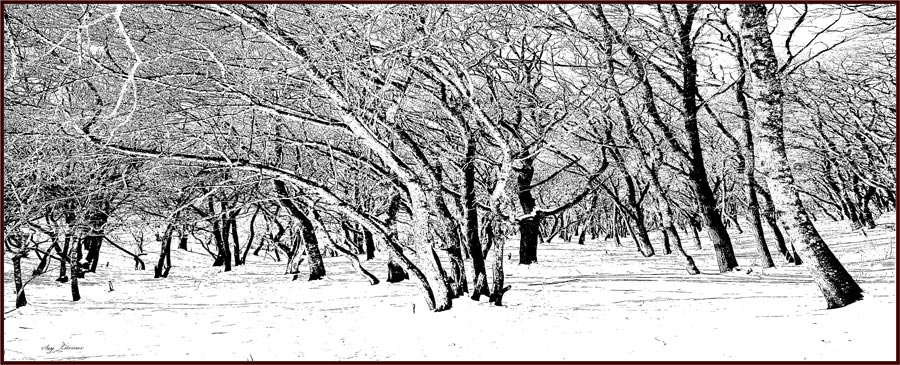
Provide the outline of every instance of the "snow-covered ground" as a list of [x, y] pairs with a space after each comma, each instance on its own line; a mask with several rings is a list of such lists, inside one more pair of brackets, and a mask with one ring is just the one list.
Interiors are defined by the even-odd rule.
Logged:
[[[210, 266], [209, 256], [193, 244], [194, 252], [174, 251], [170, 278], [153, 279], [154, 253], [145, 256], [147, 271], [133, 271], [133, 261], [106, 246], [98, 272], [81, 280], [81, 302], [70, 302], [69, 284], [55, 283], [55, 269], [31, 282], [26, 289], [29, 305], [15, 311], [11, 262], [4, 262], [4, 360], [498, 360], [871, 360], [896, 361], [896, 237], [893, 229], [879, 228], [863, 234], [849, 231], [846, 222], [817, 224], [833, 251], [865, 290], [865, 300], [842, 309], [825, 310], [825, 302], [803, 267], [788, 266], [776, 255], [776, 269], [759, 270], [749, 234], [733, 235], [741, 271], [718, 275], [713, 252], [706, 237], [703, 250], [696, 250], [688, 238], [684, 244], [703, 274], [688, 276], [674, 255], [642, 258], [629, 238], [618, 248], [610, 241], [590, 241], [585, 245], [550, 243], [539, 246], [539, 265], [516, 265], [516, 242], [510, 241], [505, 249], [514, 258], [505, 265], [510, 290], [502, 308], [464, 298], [455, 300], [451, 311], [430, 313], [412, 283], [368, 285], [343, 258], [326, 258], [327, 278], [318, 282], [291, 281], [281, 264], [250, 255], [250, 263], [225, 274]], [[363, 264], [381, 279], [387, 276], [383, 257]], [[33, 257], [23, 267], [27, 277], [34, 266]], [[650, 236], [660, 253], [659, 234]], [[107, 281], [113, 280], [115, 291], [109, 292]]]

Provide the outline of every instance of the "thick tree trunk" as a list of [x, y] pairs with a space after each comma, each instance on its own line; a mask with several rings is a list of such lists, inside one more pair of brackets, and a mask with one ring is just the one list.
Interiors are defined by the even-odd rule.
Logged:
[[[496, 306], [502, 306], [502, 299], [505, 292], [509, 290], [511, 286], [504, 286], [503, 254], [504, 245], [503, 242], [492, 242], [492, 252], [493, 256], [492, 269], [493, 282], [492, 283], [492, 289], [489, 298], [489, 302]], [[493, 241], [494, 239], [493, 225], [487, 227], [488, 233], [487, 235], [489, 240]]]
[[[392, 250], [388, 250], [389, 256], [387, 266], [388, 272], [386, 281], [390, 283], [395, 283], [409, 279], [409, 275], [405, 270]], [[389, 235], [388, 239], [394, 240], [398, 235], [396, 224], [397, 215], [400, 208], [401, 199], [399, 195], [395, 195], [391, 200], [388, 207], [386, 224], [389, 229]]]
[[63, 243], [63, 247], [61, 248], [57, 245], [56, 247], [58, 256], [62, 259], [60, 262], [60, 266], [59, 275], [56, 281], [62, 283], [66, 283], [69, 279], [67, 273], [67, 269], [66, 265], [68, 261], [69, 249], [70, 243], [72, 236], [68, 233], [64, 235]]
[[290, 236], [290, 245], [281, 244], [281, 247], [287, 257], [287, 261], [285, 270], [285, 274], [289, 274], [293, 275], [293, 280], [297, 280], [300, 270], [300, 265], [303, 261], [301, 249], [303, 239], [301, 234], [294, 234]]
[[[207, 201], [210, 214], [208, 217], [212, 227], [212, 237], [217, 249], [217, 254], [212, 266], [216, 267], [226, 265], [226, 259], [231, 260], [225, 253], [226, 251], [223, 231], [224, 227], [221, 226], [221, 220], [215, 210], [215, 204], [211, 195]], [[230, 260], [226, 270], [226, 271], [230, 271]]]
[[386, 281], [390, 283], [396, 283], [405, 280], [409, 279], [409, 276], [400, 264], [396, 262], [394, 256], [391, 252], [389, 255], [389, 260], [387, 264], [388, 272]]
[[537, 249], [539, 230], [539, 226], [536, 218], [528, 218], [519, 221], [520, 244], [519, 251], [519, 264], [529, 265], [533, 263], [537, 262]]
[[740, 5], [742, 21], [742, 38], [750, 52], [751, 68], [754, 78], [754, 90], [757, 95], [755, 108], [757, 117], [760, 123], [757, 151], [760, 157], [761, 170], [766, 172], [770, 192], [776, 207], [785, 211], [785, 218], [791, 224], [794, 247], [799, 246], [799, 254], [805, 261], [813, 278], [825, 297], [829, 309], [842, 307], [862, 299], [862, 290], [830, 250], [813, 225], [799, 197], [786, 152], [784, 137], [783, 102], [783, 93], [777, 62], [768, 27], [766, 6], [762, 4]]
[[[519, 264], [529, 265], [533, 263], [537, 262], [537, 251], [538, 237], [540, 230], [540, 217], [536, 214], [533, 216], [519, 221], [520, 244], [519, 251]], [[536, 205], [536, 202], [532, 194], [531, 185], [534, 173], [533, 163], [534, 159], [533, 155], [521, 160], [521, 167], [516, 169], [517, 173], [518, 195], [520, 205], [524, 214], [528, 215], [532, 213]], [[523, 154], [527, 155], [529, 151], [523, 151]]]
[[364, 234], [366, 253], [366, 261], [371, 260], [375, 258], [375, 245], [372, 233], [368, 230], [364, 228]]
[[756, 165], [756, 157], [752, 129], [752, 121], [749, 107], [745, 95], [746, 71], [743, 47], [740, 42], [735, 42], [735, 48], [737, 52], [735, 57], [740, 71], [735, 87], [735, 97], [741, 111], [740, 117], [742, 124], [742, 131], [745, 140], [742, 153], [743, 157], [740, 166], [743, 171], [748, 200], [747, 211], [761, 266], [765, 268], [775, 267], [765, 239], [760, 214], [760, 209], [756, 189], [756, 179], [755, 175]]
[[188, 229], [186, 225], [182, 225], [180, 228], [179, 233], [179, 238], [178, 249], [187, 251], [188, 250], [187, 246], [188, 238]]
[[13, 266], [14, 270], [14, 278], [16, 298], [16, 308], [22, 307], [26, 305], [27, 303], [26, 295], [22, 278], [21, 269], [21, 256], [17, 254], [12, 257]]
[[466, 243], [473, 267], [473, 290], [471, 298], [477, 301], [483, 295], [488, 296], [490, 293], [487, 283], [486, 267], [479, 235], [479, 222], [475, 186], [475, 171], [476, 146], [473, 131], [467, 131], [466, 152], [462, 166], [464, 181], [464, 200], [466, 224]]
[[[716, 254], [717, 263], [720, 272], [727, 272], [732, 270], [738, 266], [733, 249], [730, 238], [724, 226], [720, 213], [715, 208], [716, 201], [705, 177], [705, 167], [703, 170], [694, 174], [695, 193], [700, 197], [700, 209], [703, 216], [704, 227], [711, 241]], [[702, 179], [700, 176], [702, 172]]]
[[667, 235], [666, 231], [663, 227], [660, 231], [663, 242], [663, 253], [664, 255], [668, 255], [672, 253], [671, 247], [670, 246], [670, 242], [669, 235]]
[[644, 220], [643, 213], [640, 211], [635, 211], [637, 218], [634, 222], [634, 227], [638, 231], [632, 233], [633, 237], [637, 244], [639, 250], [644, 257], [651, 257], [655, 255], [654, 249], [652, 247]]

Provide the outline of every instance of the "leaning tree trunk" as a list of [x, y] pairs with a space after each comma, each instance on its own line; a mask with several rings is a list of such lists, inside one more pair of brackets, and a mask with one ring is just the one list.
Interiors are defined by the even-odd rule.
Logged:
[[[319, 213], [315, 209], [311, 209], [311, 219], [317, 229], [321, 232], [325, 242], [325, 247], [332, 250], [333, 255], [335, 250], [342, 255], [347, 257], [354, 269], [360, 274], [365, 277], [368, 282], [372, 285], [377, 285], [380, 281], [362, 266], [358, 257], [350, 251], [343, 247], [336, 244], [330, 233], [325, 229], [325, 225]], [[366, 232], [372, 233], [367, 228]]]
[[161, 245], [160, 256], [157, 264], [154, 268], [154, 278], [165, 278], [168, 276], [171, 266], [171, 244], [173, 232], [173, 224], [168, 224], [162, 238], [160, 239]]
[[[737, 52], [735, 57], [740, 71], [735, 87], [735, 98], [739, 105], [741, 112], [740, 116], [744, 138], [743, 158], [740, 164], [744, 174], [748, 201], [747, 211], [757, 248], [759, 258], [763, 267], [768, 268], [775, 267], [764, 236], [756, 187], [755, 167], [756, 163], [750, 111], [745, 95], [746, 70], [744, 60], [743, 47], [740, 42], [735, 42], [735, 48]], [[735, 217], [735, 225], [737, 221]]]
[[756, 186], [760, 188], [758, 191], [763, 198], [764, 201], [763, 216], [767, 224], [772, 231], [776, 241], [776, 246], [779, 251], [787, 262], [799, 265], [803, 262], [797, 255], [793, 254], [787, 247], [786, 240], [778, 224], [774, 204], [768, 192], [768, 188], [761, 185], [769, 185], [764, 181], [762, 181]]
[[762, 4], [740, 5], [742, 24], [742, 37], [750, 53], [751, 69], [754, 76], [754, 90], [757, 95], [755, 108], [757, 117], [760, 122], [758, 152], [762, 171], [766, 172], [771, 196], [777, 208], [785, 211], [785, 217], [791, 228], [795, 248], [799, 246], [799, 253], [805, 260], [813, 279], [819, 287], [825, 298], [829, 309], [842, 307], [862, 299], [862, 290], [831, 251], [813, 225], [800, 199], [786, 153], [784, 134], [783, 108], [781, 78], [778, 72], [778, 64], [768, 27], [766, 6]]
[[311, 221], [304, 212], [301, 211], [290, 197], [288, 193], [284, 182], [280, 180], [274, 180], [275, 188], [280, 197], [280, 202], [301, 224], [301, 232], [309, 261], [309, 275], [308, 280], [318, 280], [323, 278], [326, 274], [323, 260], [318, 245], [318, 241], [315, 235], [315, 229]]

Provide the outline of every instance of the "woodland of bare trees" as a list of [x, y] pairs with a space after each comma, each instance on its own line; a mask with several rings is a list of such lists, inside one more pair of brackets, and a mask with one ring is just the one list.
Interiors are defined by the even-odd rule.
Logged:
[[[26, 305], [28, 278], [51, 274], [71, 289], [71, 301], [80, 300], [78, 279], [101, 272], [101, 249], [119, 251], [157, 280], [172, 280], [174, 250], [208, 253], [209, 264], [229, 273], [250, 260], [278, 260], [293, 280], [320, 280], [329, 274], [328, 257], [341, 257], [370, 285], [413, 281], [430, 311], [449, 310], [456, 300], [487, 300], [499, 306], [513, 287], [504, 282], [504, 265], [540, 265], [540, 247], [554, 240], [587, 244], [608, 239], [652, 260], [669, 260], [693, 275], [701, 272], [685, 249], [709, 241], [702, 254], [715, 256], [719, 274], [741, 267], [733, 249], [733, 232], [752, 231], [761, 267], [805, 265], [831, 309], [861, 300], [862, 290], [816, 230], [817, 221], [847, 219], [855, 230], [873, 229], [880, 214], [896, 209], [895, 5], [161, 5], [5, 5], [3, 9], [4, 175], [4, 262], [13, 264], [18, 307]], [[386, 257], [388, 277], [377, 277], [362, 264], [378, 256]], [[37, 257], [38, 266], [21, 265], [24, 257]]]

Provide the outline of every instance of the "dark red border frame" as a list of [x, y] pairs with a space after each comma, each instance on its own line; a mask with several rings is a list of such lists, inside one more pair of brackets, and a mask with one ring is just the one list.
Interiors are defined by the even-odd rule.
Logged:
[[[202, 0], [177, 1], [167, 0], [129, 0], [125, 1], [103, 0], [65, 1], [5, 0], [0, 3], [0, 12], [5, 12], [5, 5], [12, 4], [160, 4], [215, 3], [219, 4], [238, 3], [265, 4], [269, 3], [334, 4], [349, 3], [362, 4], [546, 4], [599, 3], [662, 4], [700, 3], [705, 4], [740, 4], [751, 3], [774, 4], [893, 4], [900, 9], [900, 0], [824, 1], [794, 0], [783, 1], [767, 0], [684, 1], [662, 0], [658, 1], [636, 0], [610, 1], [580, 1], [540, 0], [536, 1], [470, 0], [443, 1], [437, 0], [410, 1], [394, 0], [358, 0], [344, 1], [310, 0], [300, 2], [294, 1], [262, 1], [258, 0], [232, 1]], [[637, 364], [718, 364], [725, 363], [738, 365], [769, 364], [900, 364], [900, 347], [896, 347], [895, 361], [822, 361], [818, 362], [802, 361], [499, 361], [489, 362], [467, 361], [346, 361], [346, 363], [395, 365], [430, 363], [439, 364], [478, 364], [482, 363], [501, 364]], [[5, 361], [4, 340], [5, 336], [4, 321], [0, 318], [0, 364], [40, 364], [73, 363], [92, 365], [103, 365], [120, 363], [135, 364], [176, 364], [180, 363], [199, 364], [245, 364], [247, 361]], [[317, 361], [258, 361], [259, 364], [287, 364], [291, 363], [310, 364], [326, 364], [343, 363], [340, 361], [329, 362]], [[0, 154], [4, 155], [0, 163], [0, 179], [4, 178], [5, 171], [4, 166], [5, 158], [4, 137], [0, 142]], [[5, 136], [5, 102], [0, 104], [0, 126]], [[895, 330], [895, 340], [900, 336], [900, 304], [895, 307], [897, 323]], [[900, 142], [896, 132], [900, 127], [900, 123], [895, 116], [895, 142]], [[895, 262], [895, 285], [900, 292], [900, 281], [896, 280], [897, 267]], [[900, 35], [900, 28], [895, 27], [895, 44]], [[895, 154], [895, 164], [900, 166], [900, 154]], [[5, 237], [5, 223], [0, 215], [0, 223]], [[0, 294], [4, 289], [5, 281], [0, 281]], [[0, 300], [0, 312], [4, 312], [4, 301]], [[0, 87], [0, 98], [5, 99], [4, 90]], [[900, 193], [895, 198], [895, 204], [900, 204]], [[4, 27], [4, 18], [0, 16], [0, 28]], [[0, 54], [5, 46], [5, 42], [0, 42]], [[0, 56], [0, 70], [4, 65], [4, 59]], [[0, 247], [0, 251], [5, 258], [5, 247]], [[0, 264], [0, 271], [5, 265], [5, 259]], [[895, 74], [900, 68], [895, 63]], [[896, 99], [900, 105], [900, 94]], [[0, 199], [0, 209], [4, 208]], [[895, 216], [895, 224], [900, 222]], [[900, 185], [899, 179], [894, 186]], [[0, 194], [4, 188], [0, 186]]]

